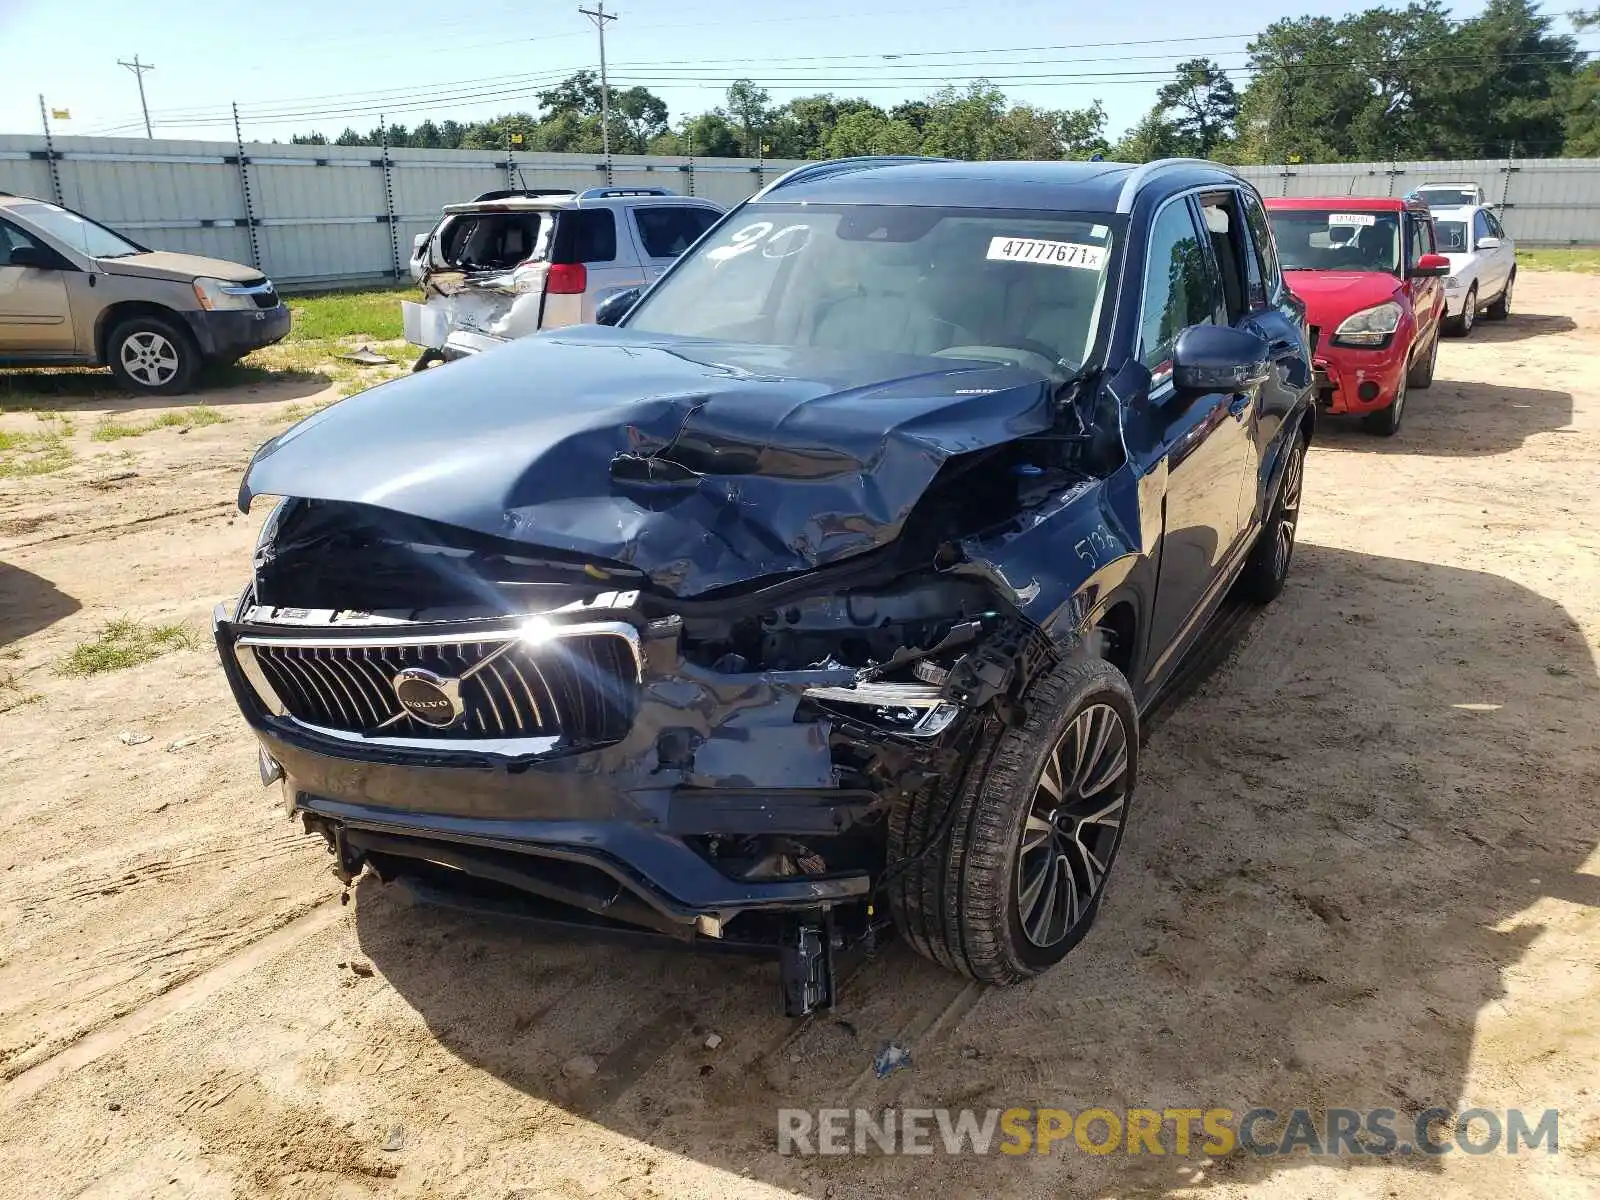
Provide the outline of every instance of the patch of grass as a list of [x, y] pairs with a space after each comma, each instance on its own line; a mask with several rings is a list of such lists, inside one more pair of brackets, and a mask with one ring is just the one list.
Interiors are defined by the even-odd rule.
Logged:
[[0, 672], [0, 713], [42, 700], [41, 693], [26, 691], [12, 672]]
[[139, 665], [174, 650], [194, 648], [198, 641], [193, 632], [180, 624], [152, 624], [119, 617], [106, 623], [92, 641], [81, 643], [57, 666], [60, 674], [79, 677]]
[[1539, 271], [1566, 271], [1586, 273], [1600, 273], [1600, 247], [1554, 247], [1550, 248], [1519, 248], [1516, 253], [1517, 264], [1524, 269]]
[[20, 432], [0, 430], [0, 479], [31, 477], [56, 472], [71, 464], [75, 455], [59, 429], [52, 428], [41, 432]]
[[66, 414], [58, 411], [44, 410], [38, 410], [33, 413], [36, 419], [51, 425], [54, 431], [63, 436], [71, 436], [76, 430], [75, 422]]
[[111, 415], [100, 417], [90, 435], [95, 441], [106, 442], [144, 435], [157, 429], [177, 427], [185, 430], [227, 422], [228, 418], [213, 407], [197, 405], [192, 408], [168, 411], [147, 421], [134, 423], [121, 422]]
[[418, 295], [416, 287], [407, 286], [379, 290], [330, 292], [296, 297], [286, 300], [292, 312], [292, 323], [287, 342], [325, 341], [339, 338], [362, 337], [379, 340], [391, 340], [403, 337], [400, 304], [401, 299], [415, 299]]

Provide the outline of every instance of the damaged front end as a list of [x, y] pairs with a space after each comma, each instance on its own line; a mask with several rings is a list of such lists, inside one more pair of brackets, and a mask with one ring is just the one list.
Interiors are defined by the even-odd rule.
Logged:
[[[1032, 589], [1009, 586], [1002, 546], [1027, 537], [1029, 505], [1097, 502], [1072, 440], [1051, 433], [1046, 387], [989, 369], [950, 368], [943, 405], [981, 391], [993, 428], [958, 416], [947, 434], [929, 416], [940, 406], [886, 388], [897, 429], [860, 432], [862, 445], [800, 446], [772, 420], [803, 426], [807, 399], [756, 403], [748, 392], [796, 385], [731, 369], [725, 356], [707, 353], [697, 398], [679, 407], [657, 389], [620, 427], [604, 410], [540, 416], [542, 438], [522, 437], [515, 470], [501, 469], [508, 438], [479, 431], [458, 460], [436, 457], [410, 473], [369, 470], [368, 454], [406, 462], [403, 447], [428, 431], [406, 420], [415, 378], [388, 387], [386, 441], [311, 471], [306, 424], [260, 451], [241, 495], [303, 493], [280, 503], [264, 527], [251, 584], [232, 612], [219, 612], [215, 634], [230, 681], [292, 812], [325, 838], [346, 881], [365, 868], [498, 903], [550, 903], [593, 930], [629, 929], [781, 955], [787, 1010], [801, 1014], [833, 1000], [832, 953], [874, 939], [883, 925], [872, 899], [896, 865], [887, 862], [887, 825], [898, 806], [958, 775], [985, 729], [1019, 720], [1028, 681], [1056, 659]], [[632, 373], [649, 381], [650, 347], [628, 346]], [[313, 419], [350, 421], [372, 392]], [[530, 357], [560, 352], [543, 339], [516, 347]], [[826, 503], [848, 503], [853, 521], [829, 520]], [[839, 470], [847, 451], [879, 469]], [[770, 460], [758, 472], [747, 459], [758, 443]], [[491, 361], [465, 365], [463, 384]]]

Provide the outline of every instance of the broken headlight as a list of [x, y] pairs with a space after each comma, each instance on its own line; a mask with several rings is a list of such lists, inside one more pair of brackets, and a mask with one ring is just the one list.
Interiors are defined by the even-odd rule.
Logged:
[[845, 706], [843, 711], [893, 731], [915, 737], [935, 737], [949, 727], [959, 713], [958, 706], [944, 699], [941, 686], [922, 682], [895, 682], [867, 681], [851, 685], [814, 687], [805, 690], [805, 697], [826, 707]]

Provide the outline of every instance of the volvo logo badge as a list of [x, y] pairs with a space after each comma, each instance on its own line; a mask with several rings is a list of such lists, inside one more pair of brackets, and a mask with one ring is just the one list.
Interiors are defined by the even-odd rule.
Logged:
[[444, 677], [422, 668], [413, 667], [404, 669], [394, 676], [392, 682], [397, 699], [407, 714], [426, 725], [444, 729], [454, 724], [463, 715], [463, 707], [460, 697], [460, 679]]

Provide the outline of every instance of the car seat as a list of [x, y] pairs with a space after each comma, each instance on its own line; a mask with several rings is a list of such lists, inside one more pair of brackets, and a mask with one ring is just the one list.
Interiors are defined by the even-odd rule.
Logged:
[[854, 292], [822, 304], [812, 327], [811, 345], [845, 351], [867, 351], [927, 355], [950, 346], [974, 340], [970, 332], [945, 318], [930, 304], [926, 283], [927, 246], [918, 242], [866, 244], [853, 251], [868, 260], [859, 276], [864, 282]]

